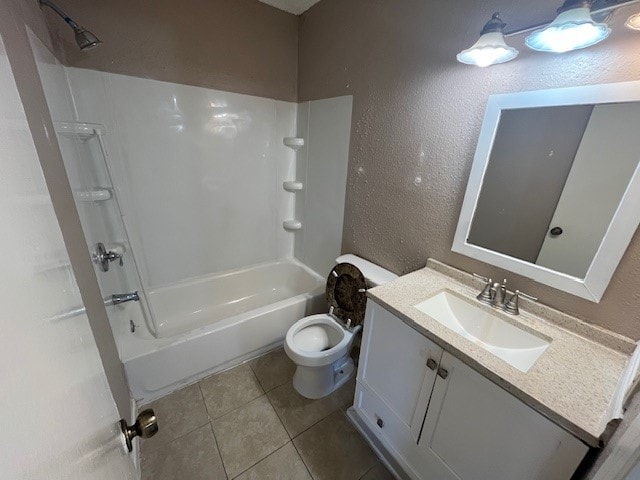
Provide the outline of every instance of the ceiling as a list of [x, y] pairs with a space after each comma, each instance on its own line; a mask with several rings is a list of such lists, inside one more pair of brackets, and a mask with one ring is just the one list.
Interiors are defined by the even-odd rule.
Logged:
[[260, 1], [282, 10], [286, 11], [293, 14], [298, 15], [302, 13], [308, 9], [312, 6], [321, 0], [258, 0]]

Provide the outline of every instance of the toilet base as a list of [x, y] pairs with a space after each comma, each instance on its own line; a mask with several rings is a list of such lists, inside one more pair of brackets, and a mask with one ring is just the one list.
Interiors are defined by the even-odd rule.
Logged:
[[332, 393], [346, 383], [355, 374], [355, 368], [353, 360], [349, 355], [345, 356], [329, 365], [316, 367], [297, 366], [293, 379], [293, 385], [296, 391], [305, 398], [312, 399], [320, 399]]

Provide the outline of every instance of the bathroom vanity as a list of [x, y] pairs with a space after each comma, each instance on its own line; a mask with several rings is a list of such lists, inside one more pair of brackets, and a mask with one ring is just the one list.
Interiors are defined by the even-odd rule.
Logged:
[[[634, 346], [633, 341], [539, 305], [535, 305], [536, 315], [525, 309], [519, 316], [509, 316], [475, 300], [481, 283], [469, 275], [429, 259], [426, 268], [369, 291], [354, 406], [349, 411], [350, 418], [389, 461], [411, 479], [569, 479], [591, 446], [600, 446], [610, 415], [612, 403]], [[425, 300], [445, 298], [458, 300], [471, 309], [505, 325], [485, 325], [484, 332], [493, 330], [495, 335], [482, 341], [482, 328], [465, 337], [445, 324], [437, 311], [424, 306]], [[456, 305], [444, 305], [449, 313], [465, 315]], [[532, 360], [522, 357], [537, 349]], [[513, 329], [500, 337], [501, 328]]]
[[[526, 479], [555, 480], [570, 479], [590, 447], [601, 447], [623, 412], [623, 397], [637, 373], [639, 360], [634, 341], [526, 299], [518, 315], [518, 292], [505, 299], [505, 283], [482, 282], [471, 275], [429, 259], [427, 267], [369, 291], [354, 406], [349, 411], [350, 418], [397, 473], [413, 479], [462, 480]], [[513, 274], [596, 303], [600, 301], [640, 221], [640, 166], [637, 155], [640, 141], [634, 129], [640, 120], [640, 82], [624, 83], [490, 95], [451, 250], [502, 270]]]

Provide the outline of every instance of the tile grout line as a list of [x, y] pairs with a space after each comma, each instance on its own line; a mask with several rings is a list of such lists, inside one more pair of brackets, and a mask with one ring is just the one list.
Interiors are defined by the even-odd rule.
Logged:
[[204, 406], [205, 406], [205, 410], [207, 414], [207, 418], [209, 419], [209, 423], [211, 423], [212, 418], [207, 406], [206, 400], [205, 400], [201, 385], [199, 380], [197, 383], [199, 391], [200, 391], [202, 401]]
[[318, 424], [329, 417], [330, 416], [341, 409], [343, 407], [338, 406], [338, 407], [328, 413], [327, 415], [313, 423], [297, 434], [293, 437], [292, 436], [292, 440], [297, 438]]
[[[290, 436], [278, 414], [276, 410], [273, 406], [267, 394], [263, 392], [260, 396], [227, 413], [230, 413], [244, 407], [250, 403], [265, 396], [269, 405], [272, 409], [279, 421], [281, 426], [285, 432], [288, 438], [285, 443], [263, 457], [258, 460], [253, 464], [248, 467], [244, 470], [240, 472], [232, 478], [234, 479], [241, 475], [285, 446], [289, 443], [293, 444]], [[215, 430], [213, 426], [213, 420], [209, 422], [211, 426], [221, 459], [222, 460], [222, 456], [218, 444], [218, 440], [215, 434]], [[225, 466], [224, 468], [227, 479], [232, 480], [227, 471]], [[228, 414], [225, 414], [217, 418], [219, 418]], [[224, 460], [222, 462], [224, 467]]]
[[228, 477], [228, 480], [234, 480], [248, 471], [257, 465], [261, 462], [285, 447], [290, 443], [293, 445], [293, 442], [290, 440], [275, 450], [259, 460], [236, 475], [235, 477], [231, 478]]
[[[268, 394], [267, 392], [267, 397], [273, 408], [288, 434], [292, 440], [298, 437], [337, 411], [341, 411], [343, 407], [339, 402], [336, 402], [336, 407], [332, 410], [326, 415], [312, 424], [305, 428], [294, 436], [293, 437], [284, 424], [283, 420]], [[272, 391], [279, 387], [276, 387], [270, 391]], [[280, 385], [280, 386], [284, 385], [286, 382]]]
[[285, 384], [292, 379], [287, 379], [287, 380], [279, 384], [272, 387], [271, 389], [267, 390], [262, 383], [262, 381], [260, 380], [256, 371], [251, 363], [259, 359], [275, 353], [281, 350], [285, 353], [283, 345], [262, 355], [250, 360], [245, 363], [247, 363], [257, 379], [259, 384], [265, 393], [268, 393]]
[[[265, 393], [261, 393], [261, 394], [254, 398], [239, 406], [234, 407], [233, 409], [226, 412], [214, 418], [208, 416], [209, 418], [209, 422], [212, 423], [238, 410], [259, 399], [264, 396], [266, 397], [268, 395]], [[206, 405], [205, 403], [205, 407], [206, 409]]]
[[[212, 414], [209, 411], [201, 384], [201, 380], [197, 382], [209, 421], [209, 426], [212, 432], [216, 446], [216, 449], [224, 470], [226, 478], [229, 480], [230, 476], [221, 453], [218, 439], [216, 436], [215, 430], [213, 426], [213, 421], [237, 410], [245, 406], [266, 394], [250, 364], [249, 365], [249, 370], [252, 374], [262, 392], [260, 395], [233, 409], [217, 417], [213, 418]], [[219, 374], [216, 374], [206, 378], [210, 378]], [[244, 472], [240, 472], [235, 478]]]
[[[262, 386], [253, 371], [250, 369], [256, 380], [257, 384], [261, 391], [259, 395], [249, 400], [244, 403], [229, 410], [215, 417], [212, 416], [208, 409], [206, 400], [205, 399], [200, 382], [198, 382], [198, 386], [200, 390], [210, 423], [229, 414], [245, 406], [266, 394]], [[216, 374], [206, 378], [210, 378], [219, 374]]]
[[[198, 430], [211, 423], [212, 422], [208, 421], [207, 422], [200, 425], [185, 433], [184, 433], [177, 437], [167, 440], [166, 440], [154, 448], [158, 449], [165, 445], [169, 445], [177, 441], [182, 439], [187, 436], [192, 434], [197, 430]], [[215, 433], [214, 436], [215, 438]]]
[[279, 420], [281, 424], [288, 436], [291, 442], [292, 441], [294, 437], [291, 436], [291, 434], [285, 425], [283, 420], [268, 394], [265, 394], [267, 398], [268, 401]]
[[294, 439], [296, 439], [314, 427], [327, 418], [334, 413], [335, 413], [336, 410], [333, 411], [323, 418], [317, 421], [295, 436]]
[[208, 422], [213, 435], [215, 444], [216, 445], [216, 449], [224, 470], [226, 479], [229, 480], [229, 475], [226, 467], [220, 450], [219, 443], [217, 438], [213, 427], [212, 422]]
[[[174, 438], [169, 439], [158, 446], [173, 444], [178, 441], [200, 429], [208, 425], [212, 433], [216, 446], [216, 451], [221, 461], [226, 478], [231, 480], [222, 456], [219, 443], [213, 423], [217, 420], [234, 412], [265, 396], [267, 401], [287, 436], [287, 441], [276, 449], [257, 461], [242, 472], [232, 478], [237, 478], [237, 477], [286, 446], [290, 442], [303, 462], [312, 479], [313, 477], [298, 450], [293, 443], [293, 438], [285, 426], [282, 418], [275, 407], [268, 394], [292, 380], [290, 378], [266, 391], [251, 363], [247, 362], [228, 369], [222, 372], [218, 372], [205, 378], [193, 383], [197, 385], [200, 395], [200, 399], [205, 407], [206, 421], [190, 430]], [[250, 371], [260, 391], [259, 395], [232, 409], [214, 418], [209, 410], [201, 382], [243, 365], [248, 365]], [[315, 423], [301, 432], [296, 437], [303, 433], [324, 419], [324, 418]], [[280, 348], [264, 354], [263, 357], [278, 351]], [[189, 384], [182, 388], [189, 388]]]
[[[261, 392], [259, 395], [249, 400], [244, 403], [229, 410], [215, 417], [212, 416], [208, 409], [207, 404], [201, 384], [202, 380], [197, 382], [209, 420], [212, 422], [226, 415], [239, 409], [266, 394], [266, 393], [259, 380], [249, 365], [249, 369], [253, 375]], [[206, 378], [211, 378], [224, 372], [223, 371]], [[232, 370], [234, 368], [237, 368], [245, 364], [242, 364], [237, 367], [233, 367], [233, 368], [226, 371]]]
[[308, 473], [312, 480], [316, 480], [312, 473], [303, 456], [298, 448], [292, 440], [291, 442], [298, 455], [302, 461]]

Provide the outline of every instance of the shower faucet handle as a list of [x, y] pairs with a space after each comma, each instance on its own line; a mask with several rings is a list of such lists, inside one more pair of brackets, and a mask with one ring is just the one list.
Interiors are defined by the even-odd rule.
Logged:
[[123, 257], [124, 253], [119, 253], [115, 251], [111, 250], [107, 250], [103, 243], [99, 242], [96, 247], [96, 252], [93, 256], [94, 261], [99, 265], [101, 269], [105, 272], [109, 271], [110, 266], [110, 262], [118, 260], [120, 266], [123, 266]]

